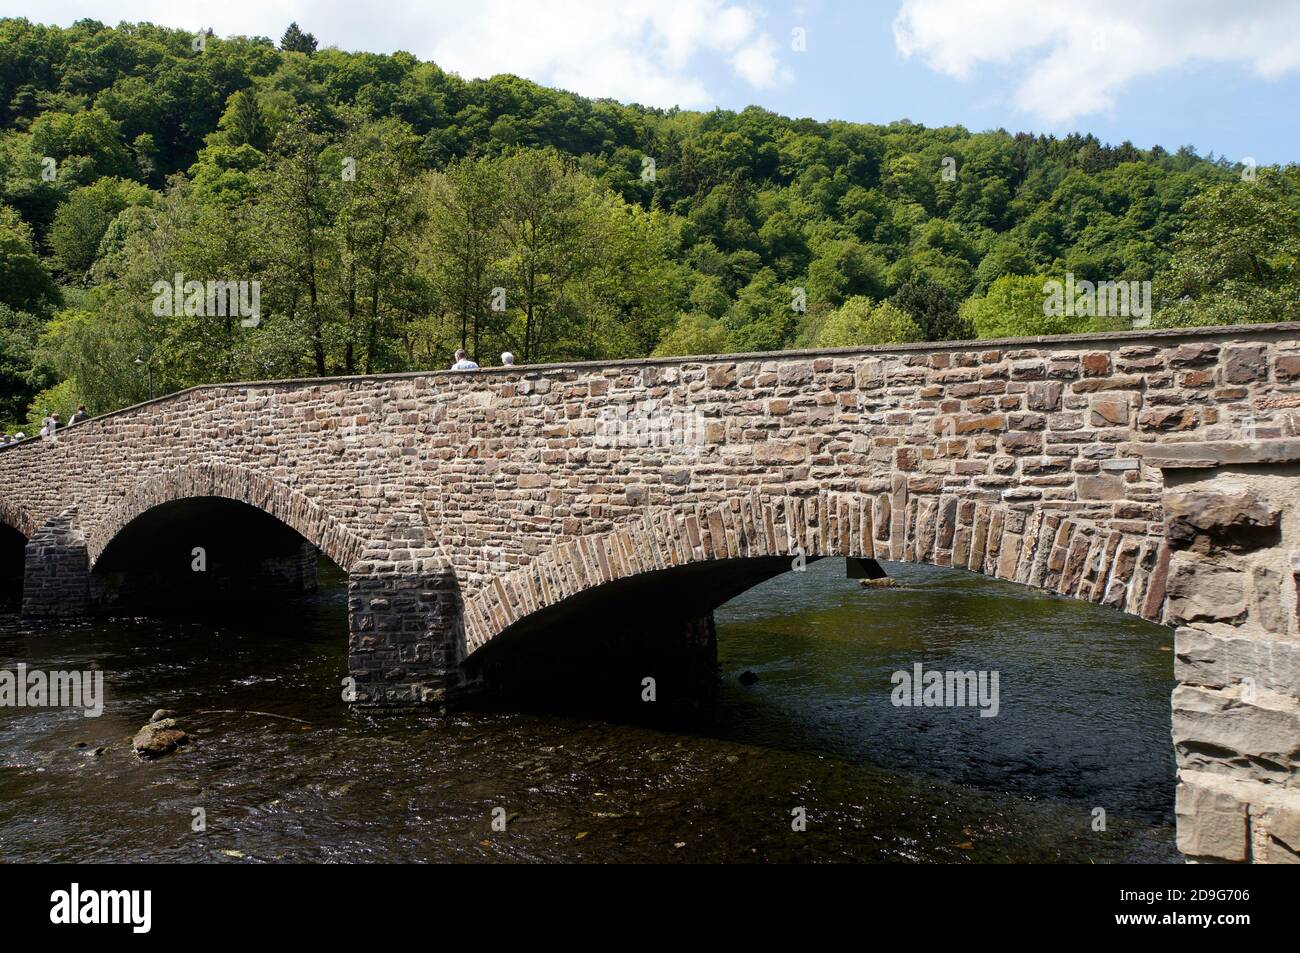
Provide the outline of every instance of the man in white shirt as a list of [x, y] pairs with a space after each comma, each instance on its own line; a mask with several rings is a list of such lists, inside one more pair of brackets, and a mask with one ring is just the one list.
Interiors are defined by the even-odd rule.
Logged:
[[470, 370], [475, 370], [479, 369], [479, 365], [467, 358], [464, 348], [458, 348], [455, 353], [455, 362], [450, 369], [459, 371]]

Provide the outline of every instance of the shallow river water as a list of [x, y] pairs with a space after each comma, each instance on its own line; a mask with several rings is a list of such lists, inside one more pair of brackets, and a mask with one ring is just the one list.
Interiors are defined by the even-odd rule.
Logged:
[[[349, 712], [339, 695], [346, 664], [346, 599], [338, 579], [255, 627], [132, 619], [38, 628], [8, 617], [0, 621], [0, 668], [104, 669], [108, 704], [98, 719], [67, 709], [0, 708], [0, 861], [567, 861], [1170, 862], [1177, 859], [1172, 828], [1173, 762], [1170, 738], [1171, 631], [1118, 613], [958, 571], [886, 563], [900, 587], [866, 590], [844, 576], [842, 560], [826, 560], [758, 586], [716, 613], [723, 683], [716, 701], [690, 718], [502, 711], [373, 718]], [[998, 715], [981, 719], [978, 707], [897, 707], [891, 702], [892, 672], [929, 669], [998, 672]], [[129, 739], [157, 707], [173, 709], [194, 743], [175, 754], [147, 764], [133, 754]]]

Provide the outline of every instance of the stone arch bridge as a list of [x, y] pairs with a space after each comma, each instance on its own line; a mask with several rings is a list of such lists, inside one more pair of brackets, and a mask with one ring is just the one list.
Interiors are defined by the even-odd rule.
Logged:
[[[1234, 860], [1300, 858], [1300, 651], [1296, 578], [1300, 571], [1300, 323], [838, 350], [199, 386], [0, 451], [0, 554], [30, 616], [73, 616], [192, 600], [198, 586], [217, 599], [272, 597], [312, 585], [317, 551], [349, 575], [350, 671], [360, 703], [435, 705], [518, 679], [520, 671], [558, 671], [565, 647], [593, 655], [651, 658], [689, 670], [712, 659], [712, 609], [800, 558], [844, 556], [869, 575], [884, 561], [918, 561], [973, 570], [1176, 626], [1174, 732], [1180, 770], [1180, 847], [1191, 856]], [[194, 546], [209, 553], [207, 572], [192, 572]]]

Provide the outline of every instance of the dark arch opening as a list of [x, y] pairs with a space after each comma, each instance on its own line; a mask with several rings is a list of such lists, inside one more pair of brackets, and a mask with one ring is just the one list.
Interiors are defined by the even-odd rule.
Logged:
[[116, 534], [97, 560], [91, 573], [92, 601], [104, 612], [118, 614], [241, 616], [249, 605], [276, 602], [315, 591], [318, 581], [318, 565], [328, 572], [341, 572], [297, 532], [255, 506], [221, 497], [195, 497], [160, 504], [139, 515]]
[[758, 584], [791, 570], [791, 557], [769, 556], [692, 563], [637, 575], [596, 586], [536, 612], [506, 628], [466, 661], [466, 678], [482, 690], [479, 702], [537, 707], [624, 708], [628, 699], [638, 697], [643, 678], [654, 677], [656, 697], [675, 701], [696, 700], [709, 694], [716, 684], [716, 637], [711, 616], [715, 609]]
[[7, 610], [16, 611], [21, 603], [25, 565], [25, 550], [27, 539], [22, 533], [7, 524], [0, 523], [0, 606]]

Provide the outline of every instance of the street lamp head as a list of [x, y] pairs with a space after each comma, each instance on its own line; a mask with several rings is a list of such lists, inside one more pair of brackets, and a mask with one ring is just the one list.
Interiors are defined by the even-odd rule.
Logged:
[[137, 355], [133, 363], [138, 366], [142, 365], [145, 363], [141, 355]]

